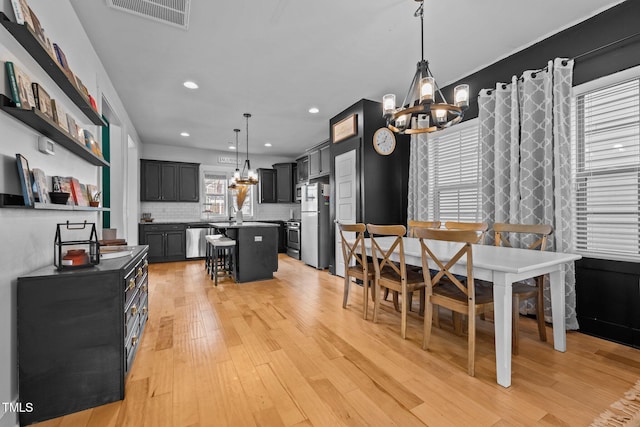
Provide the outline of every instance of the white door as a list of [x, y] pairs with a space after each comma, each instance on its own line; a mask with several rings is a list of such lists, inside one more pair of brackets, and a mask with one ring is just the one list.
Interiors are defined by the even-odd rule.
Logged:
[[[356, 172], [356, 151], [355, 149], [335, 157], [335, 192], [336, 220], [342, 223], [352, 224], [356, 223], [356, 205], [357, 201], [356, 186], [357, 173]], [[344, 269], [345, 269], [340, 236], [339, 229], [336, 225], [335, 230], [335, 263], [336, 267], [335, 272], [338, 276], [344, 277]], [[354, 233], [348, 233], [353, 235], [355, 237]]]

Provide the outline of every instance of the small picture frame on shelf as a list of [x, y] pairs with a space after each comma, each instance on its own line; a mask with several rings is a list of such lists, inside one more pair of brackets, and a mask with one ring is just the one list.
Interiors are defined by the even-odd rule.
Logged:
[[19, 153], [16, 156], [18, 172], [21, 184], [24, 201], [24, 205], [28, 207], [34, 207], [34, 197], [32, 187], [33, 183], [31, 177], [31, 171], [30, 171], [27, 159]]

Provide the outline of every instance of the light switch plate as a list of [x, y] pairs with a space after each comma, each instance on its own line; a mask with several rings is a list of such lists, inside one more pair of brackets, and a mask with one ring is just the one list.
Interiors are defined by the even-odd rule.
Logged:
[[41, 135], [38, 139], [38, 147], [39, 151], [43, 152], [43, 153], [51, 155], [55, 155], [55, 143], [49, 139]]

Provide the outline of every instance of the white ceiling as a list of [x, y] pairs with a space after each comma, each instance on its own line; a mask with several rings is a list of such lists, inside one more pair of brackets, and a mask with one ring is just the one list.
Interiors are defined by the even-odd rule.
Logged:
[[[233, 129], [240, 128], [240, 152], [246, 149], [244, 112], [253, 113], [249, 123], [249, 147], [251, 155], [265, 154], [295, 158], [314, 145], [329, 138], [329, 119], [361, 98], [380, 100], [384, 93], [394, 93], [403, 99], [420, 57], [420, 24], [413, 15], [419, 4], [413, 0], [192, 0], [188, 31], [107, 7], [106, 0], [70, 0], [120, 96], [143, 142], [229, 151], [229, 143], [235, 140]], [[425, 0], [425, 56], [440, 86], [444, 86], [529, 45], [621, 2], [617, 0], [459, 0], [454, 2]], [[196, 81], [201, 87], [193, 92], [181, 85], [186, 79]], [[314, 105], [321, 113], [313, 115], [307, 112]], [[180, 137], [182, 131], [190, 132], [190, 137]], [[475, 94], [480, 88], [470, 88]]]

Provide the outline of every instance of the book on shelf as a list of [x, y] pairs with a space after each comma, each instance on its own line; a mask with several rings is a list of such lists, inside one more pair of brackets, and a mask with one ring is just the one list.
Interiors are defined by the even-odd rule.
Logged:
[[46, 91], [40, 84], [36, 83], [32, 83], [32, 87], [35, 104], [35, 107], [39, 109], [39, 110], [53, 121], [54, 119], [51, 102], [51, 99], [49, 95]]
[[29, 8], [29, 12], [32, 20], [34, 33], [39, 41], [44, 45], [46, 44], [46, 40], [44, 36], [44, 31], [41, 25], [39, 20], [36, 15], [31, 8]]
[[13, 68], [16, 79], [18, 89], [21, 108], [26, 109], [30, 109], [35, 107], [35, 102], [32, 89], [31, 80], [29, 76], [25, 73], [14, 63]]
[[91, 201], [95, 200], [98, 195], [99, 191], [97, 186], [95, 185], [90, 184], [86, 184], [86, 192], [88, 200]]
[[47, 178], [43, 170], [37, 168], [33, 168], [32, 172], [33, 176], [35, 192], [40, 203], [50, 203], [49, 192], [49, 188], [47, 184]]
[[89, 99], [89, 95], [90, 97], [88, 90], [77, 75], [73, 76], [75, 77], [76, 84], [81, 93], [84, 94], [87, 99]]
[[69, 193], [70, 196], [66, 204], [70, 205], [74, 205], [74, 199], [72, 195], [71, 178], [69, 177], [53, 176], [52, 181], [53, 191], [58, 192], [62, 192]]
[[87, 191], [83, 191], [78, 179], [72, 177], [70, 178], [71, 184], [71, 192], [74, 202], [78, 206], [90, 206], [85, 196], [86, 192]]
[[54, 99], [52, 99], [51, 104], [54, 120], [58, 125], [60, 127], [67, 132], [69, 132], [69, 127], [66, 112], [60, 103]]
[[63, 51], [57, 43], [53, 43], [54, 52], [55, 52], [58, 63], [61, 67], [65, 73], [69, 77], [71, 81], [75, 80], [71, 78], [73, 75], [69, 66], [66, 56]]
[[17, 108], [21, 108], [20, 95], [15, 73], [14, 68], [13, 62], [7, 61], [5, 64], [6, 71], [9, 82], [11, 97]]
[[31, 16], [30, 9], [28, 5], [26, 0], [11, 0], [12, 5], [16, 21], [16, 23], [27, 26], [31, 30], [35, 32], [33, 22]]
[[34, 206], [34, 200], [32, 178], [27, 159], [20, 154], [16, 154], [17, 167], [18, 171], [19, 178], [21, 185], [24, 202], [24, 206], [30, 207]]
[[92, 107], [95, 111], [98, 111], [97, 103], [95, 99], [90, 95], [89, 96], [89, 101]]

